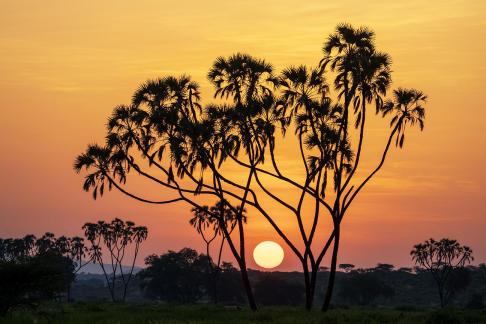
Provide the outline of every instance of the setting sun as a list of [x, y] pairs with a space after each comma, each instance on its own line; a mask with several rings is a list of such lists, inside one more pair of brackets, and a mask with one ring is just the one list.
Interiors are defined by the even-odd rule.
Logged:
[[282, 263], [284, 256], [284, 252], [282, 248], [278, 243], [271, 241], [263, 241], [256, 246], [253, 252], [253, 256], [256, 264], [264, 268], [270, 269], [276, 267]]

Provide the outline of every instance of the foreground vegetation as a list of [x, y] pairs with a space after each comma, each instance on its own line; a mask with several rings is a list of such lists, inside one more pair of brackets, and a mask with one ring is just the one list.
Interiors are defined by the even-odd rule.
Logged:
[[74, 303], [72, 304], [47, 304], [40, 307], [35, 311], [19, 310], [10, 314], [6, 317], [0, 319], [0, 323], [227, 323], [229, 319], [233, 323], [486, 323], [486, 311], [467, 311], [454, 309], [436, 310], [402, 309], [331, 309], [327, 314], [319, 311], [306, 311], [300, 308], [286, 307], [265, 307], [257, 312], [253, 312], [246, 308], [241, 309], [231, 307], [194, 305], [190, 306], [172, 306], [164, 304], [102, 304]]

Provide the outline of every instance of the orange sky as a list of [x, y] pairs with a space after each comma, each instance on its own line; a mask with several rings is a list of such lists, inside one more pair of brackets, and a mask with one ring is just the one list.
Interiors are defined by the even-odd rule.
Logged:
[[[72, 171], [73, 158], [89, 143], [103, 141], [105, 120], [115, 104], [128, 103], [134, 88], [146, 79], [171, 74], [188, 73], [201, 84], [204, 102], [209, 102], [212, 90], [205, 76], [215, 57], [243, 51], [271, 62], [278, 71], [291, 64], [315, 64], [320, 60], [323, 41], [340, 21], [369, 26], [376, 31], [378, 49], [388, 52], [393, 58], [393, 86], [416, 87], [429, 95], [425, 131], [410, 131], [403, 151], [394, 150], [381, 173], [366, 189], [353, 206], [344, 222], [340, 261], [367, 267], [384, 261], [400, 266], [410, 265], [409, 252], [412, 245], [429, 237], [453, 237], [472, 247], [477, 262], [486, 262], [486, 197], [484, 190], [486, 183], [486, 145], [484, 91], [486, 83], [486, 1], [358, 1], [224, 1], [220, 0], [173, 2], [156, 0], [78, 1], [52, 0], [48, 1], [0, 0], [0, 238], [49, 231], [70, 235], [79, 234], [83, 222], [122, 217], [150, 227], [149, 239], [143, 248], [144, 255], [187, 246], [202, 248], [201, 241], [188, 224], [189, 206], [181, 204], [162, 207], [146, 206], [113, 192], [96, 201], [81, 190], [81, 177]], [[262, 240], [280, 240], [260, 216], [250, 217], [247, 234], [249, 257], [254, 246]], [[374, 124], [366, 145], [370, 153], [362, 166], [370, 168], [375, 164], [383, 143], [379, 132], [381, 123]], [[296, 260], [288, 253], [280, 270], [298, 269]], [[285, 221], [282, 225], [295, 237], [296, 224]], [[282, 154], [291, 169], [296, 162]]]

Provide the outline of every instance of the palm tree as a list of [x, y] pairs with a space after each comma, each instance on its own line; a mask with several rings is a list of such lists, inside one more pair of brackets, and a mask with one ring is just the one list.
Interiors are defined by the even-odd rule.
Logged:
[[355, 93], [358, 83], [356, 79], [356, 74], [359, 73], [359, 66], [360, 56], [367, 52], [374, 51], [374, 32], [365, 27], [355, 28], [348, 24], [339, 24], [336, 28], [335, 32], [329, 36], [323, 47], [324, 57], [321, 61], [321, 68], [324, 69], [329, 65], [331, 70], [337, 73], [334, 83], [335, 88], [339, 91], [338, 98], [344, 97], [344, 108], [347, 109], [350, 102]]
[[276, 85], [277, 80], [273, 75], [273, 67], [268, 63], [263, 60], [257, 59], [247, 54], [237, 53], [227, 58], [221, 57], [217, 58], [208, 74], [208, 79], [216, 86], [216, 91], [214, 97], [227, 98], [231, 96], [234, 101], [237, 105], [243, 105], [248, 104], [255, 100], [261, 99], [264, 95], [271, 93], [271, 86]]
[[[319, 197], [325, 197], [328, 171], [333, 169], [333, 160], [334, 148], [338, 140], [338, 131], [336, 126], [341, 117], [342, 108], [338, 105], [333, 105], [328, 95], [328, 86], [319, 70], [315, 69], [309, 69], [304, 65], [296, 67], [291, 67], [284, 70], [280, 79], [280, 87], [282, 91], [281, 101], [284, 108], [283, 114], [287, 116], [289, 121], [293, 119], [295, 123], [295, 130], [299, 140], [300, 155], [306, 171], [305, 188], [311, 188], [312, 195], [316, 201], [316, 210], [309, 235], [305, 231], [302, 219], [302, 208], [306, 190], [302, 190], [297, 208], [291, 210], [295, 212], [305, 248], [304, 256], [301, 260], [304, 272], [306, 291], [306, 308], [310, 309], [312, 305], [317, 275], [319, 267], [314, 257], [311, 247], [318, 222], [319, 214], [318, 210]], [[310, 187], [311, 182], [315, 182], [315, 188]], [[311, 274], [309, 270], [309, 260], [311, 264]], [[286, 112], [289, 107], [290, 111]]]
[[[225, 149], [230, 147], [230, 151], [225, 150], [220, 157], [231, 156], [236, 159], [232, 154], [238, 153], [240, 145], [244, 148], [251, 166], [245, 185], [238, 186], [243, 192], [241, 203], [236, 216], [240, 242], [239, 254], [240, 258], [239, 262], [245, 288], [250, 299], [253, 299], [246, 268], [245, 240], [242, 213], [245, 207], [252, 180], [254, 176], [256, 165], [264, 162], [264, 153], [269, 137], [273, 135], [274, 128], [270, 127], [261, 116], [266, 113], [264, 107], [274, 107], [274, 105], [265, 105], [265, 103], [272, 102], [273, 97], [271, 87], [277, 85], [277, 80], [273, 75], [273, 69], [271, 65], [262, 60], [254, 58], [249, 55], [238, 53], [227, 58], [221, 57], [217, 58], [208, 74], [208, 78], [216, 88], [215, 97], [227, 98], [232, 97], [232, 106], [223, 106], [221, 110], [213, 107], [211, 115], [222, 118], [220, 132], [214, 139], [218, 140], [215, 146]], [[250, 304], [254, 304], [254, 301], [250, 300]], [[217, 174], [218, 170], [212, 169]], [[223, 196], [218, 197], [223, 200]]]
[[[222, 240], [227, 242], [240, 268], [244, 286], [252, 309], [256, 309], [246, 268], [244, 209], [249, 205], [264, 216], [302, 263], [305, 270], [310, 264], [312, 273], [305, 276], [307, 287], [312, 288], [319, 265], [333, 242], [333, 257], [331, 261], [331, 274], [335, 272], [339, 245], [340, 223], [348, 207], [358, 193], [377, 170], [362, 184], [351, 185], [360, 158], [368, 107], [374, 101], [378, 111], [386, 115], [394, 113], [390, 137], [399, 147], [403, 145], [405, 128], [413, 124], [423, 124], [420, 108], [413, 103], [403, 105], [403, 99], [383, 103], [390, 83], [390, 58], [374, 49], [374, 33], [365, 28], [357, 28], [344, 24], [340, 24], [324, 45], [324, 57], [318, 70], [300, 66], [287, 68], [278, 79], [274, 76], [272, 65], [246, 54], [217, 58], [207, 76], [216, 88], [215, 96], [223, 102], [209, 105], [200, 111], [198, 86], [188, 77], [166, 77], [146, 82], [136, 91], [130, 105], [118, 106], [109, 120], [106, 144], [102, 146], [89, 146], [87, 151], [78, 157], [74, 167], [77, 171], [86, 168], [89, 172], [85, 180], [85, 190], [93, 191], [94, 198], [107, 183], [129, 196], [144, 202], [165, 203], [181, 200], [188, 202], [196, 210], [203, 208], [195, 196], [208, 195], [221, 201], [235, 201], [234, 205], [223, 206], [234, 215], [234, 228], [238, 227], [239, 244], [234, 244], [235, 234], [231, 235], [230, 229], [215, 221], [209, 222], [224, 234]], [[305, 173], [305, 181], [282, 174], [277, 164], [275, 132], [281, 130], [284, 135], [291, 124], [295, 126]], [[296, 215], [304, 242], [305, 252], [298, 249], [270, 215], [270, 210], [261, 205], [254, 187], [255, 180], [264, 193]], [[175, 191], [179, 198], [160, 202], [147, 200], [125, 191], [126, 174], [135, 169], [137, 175]], [[316, 259], [311, 247], [319, 216], [328, 211], [335, 227]], [[300, 196], [295, 205], [281, 199], [263, 184], [262, 174], [299, 190]], [[300, 217], [305, 195], [315, 203], [313, 224], [309, 231], [304, 230]], [[247, 178], [245, 183], [239, 183], [226, 176], [224, 165], [227, 159], [244, 168]], [[326, 70], [336, 73], [334, 84], [338, 99], [331, 102], [329, 88], [324, 77]], [[353, 124], [360, 132], [358, 147], [352, 147], [349, 132]], [[326, 302], [330, 302], [334, 279], [331, 275]], [[203, 218], [194, 220], [193, 226], [202, 228], [207, 220]], [[218, 209], [207, 208], [207, 215], [218, 218]], [[381, 168], [389, 148], [389, 143], [377, 169]], [[265, 158], [270, 159], [271, 167], [264, 167]], [[141, 156], [147, 163], [137, 164]], [[418, 95], [416, 102], [424, 101]]]
[[[89, 145], [85, 153], [78, 156], [74, 164], [75, 171], [79, 173], [84, 168], [92, 171], [85, 176], [85, 180], [82, 188], [87, 192], [92, 190], [93, 197], [96, 201], [99, 192], [102, 197], [104, 191], [105, 185], [111, 186], [112, 181], [109, 181], [108, 175], [111, 169], [111, 164], [110, 160], [111, 156], [111, 151], [107, 148], [95, 145]], [[125, 172], [119, 174], [120, 176], [120, 181], [126, 181]]]
[[402, 148], [405, 140], [405, 130], [407, 126], [413, 126], [417, 124], [422, 131], [424, 127], [425, 110], [422, 104], [426, 102], [427, 96], [419, 90], [398, 88], [397, 90], [394, 90], [394, 100], [386, 102], [382, 109], [383, 115], [393, 114], [393, 116], [390, 124], [396, 132], [396, 145]]
[[186, 118], [196, 120], [198, 116], [197, 112], [201, 113], [200, 96], [199, 85], [186, 75], [178, 77], [170, 76], [148, 81], [141, 85], [135, 92], [132, 98], [132, 104], [137, 107], [145, 105], [153, 112], [159, 109], [167, 109], [172, 107], [176, 107], [180, 108], [179, 112]]
[[[213, 264], [210, 255], [210, 244], [213, 242], [220, 232], [217, 221], [209, 212], [209, 206], [202, 206], [202, 208], [197, 208], [195, 207], [191, 209], [193, 216], [189, 221], [190, 225], [194, 227], [198, 233], [202, 238], [206, 245], [206, 254], [208, 258], [208, 268], [211, 273], [213, 269]], [[209, 229], [213, 229], [208, 238], [206, 232]]]
[[448, 290], [447, 284], [455, 272], [473, 261], [472, 251], [468, 246], [464, 246], [455, 240], [445, 238], [438, 241], [431, 239], [427, 240], [414, 246], [414, 248], [410, 253], [414, 262], [419, 266], [424, 268], [430, 272], [437, 285], [440, 301], [441, 309], [445, 306], [454, 291], [449, 288]]
[[[393, 100], [386, 101], [378, 110], [385, 116], [393, 114], [390, 124], [392, 128], [391, 132], [380, 161], [378, 165], [363, 182], [359, 185], [355, 191], [351, 194], [351, 188], [346, 194], [342, 203], [342, 207], [337, 225], [334, 230], [334, 242], [333, 253], [331, 263], [331, 270], [336, 267], [337, 257], [337, 250], [339, 246], [339, 224], [343, 216], [356, 196], [366, 184], [383, 166], [387, 156], [392, 140], [395, 139], [396, 145], [402, 149], [404, 141], [405, 130], [408, 125], [412, 126], [418, 123], [419, 129], [423, 131], [425, 114], [425, 110], [422, 105], [428, 97], [420, 91], [413, 89], [404, 89], [400, 88], [393, 91]], [[331, 279], [332, 271], [331, 273], [323, 307], [324, 312], [329, 308], [334, 281], [334, 277]]]
[[[364, 50], [357, 50], [359, 54], [354, 56], [353, 70], [350, 74], [353, 79], [353, 85], [355, 85], [356, 94], [353, 101], [354, 109], [354, 113], [356, 114], [355, 127], [360, 128], [356, 154], [354, 163], [341, 186], [341, 178], [342, 172], [341, 167], [336, 166], [337, 175], [335, 180], [337, 194], [335, 207], [334, 220], [334, 240], [331, 261], [330, 273], [324, 305], [322, 309], [327, 310], [329, 306], [333, 290], [337, 263], [337, 254], [339, 249], [340, 225], [345, 213], [341, 209], [341, 201], [342, 195], [358, 167], [362, 149], [366, 117], [366, 105], [375, 102], [377, 113], [383, 108], [383, 97], [391, 83], [391, 73], [390, 68], [391, 60], [387, 54], [376, 52], [366, 41]], [[357, 37], [357, 39], [368, 39], [370, 34], [365, 31], [352, 33], [353, 35], [358, 34], [364, 34], [364, 37]], [[347, 131], [347, 121], [345, 121], [344, 131], [345, 135]]]
[[350, 196], [349, 200], [345, 200], [343, 203], [343, 214], [359, 192], [366, 184], [381, 168], [385, 161], [392, 142], [394, 139], [396, 147], [403, 148], [405, 136], [405, 131], [408, 126], [413, 126], [418, 125], [420, 130], [422, 131], [424, 127], [425, 109], [423, 105], [427, 100], [427, 96], [421, 91], [414, 89], [407, 89], [399, 88], [393, 91], [393, 100], [387, 100], [380, 111], [381, 111], [384, 116], [392, 115], [390, 126], [392, 129], [380, 161], [378, 165], [362, 183], [357, 188]]
[[[339, 132], [340, 140], [343, 144], [338, 143], [335, 148], [335, 187], [340, 190], [342, 174], [346, 169], [348, 164], [344, 162], [344, 156], [341, 154], [339, 159], [337, 153], [346, 151], [344, 142], [346, 142], [348, 138], [349, 107], [356, 94], [356, 90], [360, 84], [363, 75], [362, 70], [363, 61], [374, 51], [374, 32], [365, 27], [355, 28], [348, 24], [339, 24], [336, 28], [335, 32], [329, 36], [323, 47], [324, 57], [320, 63], [322, 73], [329, 64], [331, 70], [337, 74], [334, 80], [334, 86], [338, 93], [338, 99], [344, 97], [343, 109]], [[338, 193], [335, 205], [337, 207], [340, 196], [339, 191]], [[338, 218], [338, 214], [333, 217]]]
[[[213, 288], [213, 299], [216, 304], [217, 302], [217, 281], [220, 268], [222, 253], [226, 237], [225, 233], [226, 231], [230, 236], [237, 224], [237, 218], [234, 209], [239, 210], [238, 206], [232, 209], [228, 207], [229, 203], [226, 201], [219, 200], [215, 205], [210, 207], [206, 206], [202, 206], [201, 208], [192, 208], [193, 217], [189, 221], [190, 225], [193, 226], [203, 239], [206, 245], [206, 252], [208, 264], [208, 271], [212, 274]], [[219, 236], [222, 236], [219, 247], [218, 257], [215, 265], [210, 255], [210, 244]], [[243, 210], [243, 222], [246, 223], [246, 210]]]

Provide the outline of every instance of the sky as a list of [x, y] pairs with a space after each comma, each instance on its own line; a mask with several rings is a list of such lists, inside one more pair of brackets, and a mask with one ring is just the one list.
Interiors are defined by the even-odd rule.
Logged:
[[[216, 56], [245, 52], [268, 61], [279, 71], [290, 65], [306, 64], [314, 67], [322, 57], [321, 46], [338, 23], [348, 22], [356, 26], [365, 25], [375, 30], [377, 48], [390, 54], [393, 61], [393, 88], [398, 86], [419, 88], [428, 95], [426, 126], [422, 133], [412, 129], [408, 134], [404, 149], [392, 151], [383, 169], [358, 198], [344, 220], [339, 262], [368, 267], [380, 262], [403, 266], [411, 266], [409, 252], [413, 245], [428, 238], [452, 237], [474, 249], [475, 263], [486, 262], [486, 196], [484, 192], [486, 185], [486, 146], [484, 90], [486, 83], [486, 4], [483, 0], [399, 1], [272, 1], [226, 1], [218, 0], [173, 2], [161, 0], [73, 1], [0, 0], [0, 209], [0, 237], [22, 236], [28, 233], [39, 235], [48, 230], [60, 235], [80, 235], [84, 222], [121, 217], [149, 227], [149, 237], [140, 255], [157, 254], [187, 246], [203, 251], [202, 241], [188, 224], [191, 208], [183, 203], [166, 206], [148, 206], [112, 192], [95, 201], [82, 190], [82, 176], [72, 170], [73, 159], [90, 143], [103, 142], [106, 119], [115, 105], [129, 103], [133, 91], [145, 80], [168, 75], [188, 74], [201, 85], [204, 104], [212, 101], [212, 88], [205, 76]], [[284, 261], [276, 270], [299, 270], [298, 261], [261, 216], [250, 214], [246, 232], [249, 267], [257, 268], [251, 257], [252, 248], [265, 239], [282, 243], [286, 254]], [[384, 143], [383, 131], [387, 121], [379, 119], [370, 124], [362, 175], [376, 164]], [[299, 167], [291, 148], [280, 151], [279, 156], [290, 172]], [[282, 226], [292, 239], [298, 239], [296, 223], [282, 217]], [[135, 181], [135, 188], [163, 198], [167, 193]], [[280, 211], [277, 207], [273, 213], [278, 220]], [[275, 185], [274, 192], [283, 192], [282, 188]], [[226, 252], [225, 259], [234, 261]]]

